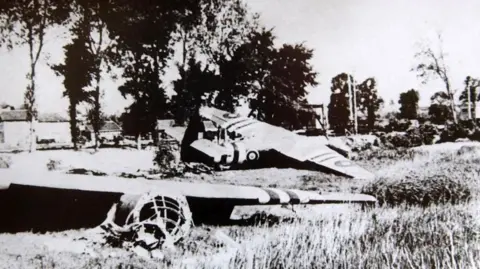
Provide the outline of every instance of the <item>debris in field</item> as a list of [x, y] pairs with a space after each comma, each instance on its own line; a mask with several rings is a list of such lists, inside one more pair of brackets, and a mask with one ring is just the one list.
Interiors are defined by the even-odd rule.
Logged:
[[12, 161], [10, 156], [3, 155], [1, 156], [0, 157], [0, 169], [3, 168], [10, 168]]
[[213, 169], [210, 167], [202, 163], [186, 163], [185, 162], [184, 167], [185, 165], [184, 172], [189, 172], [197, 174], [205, 173], [208, 174], [213, 174]]
[[[113, 205], [103, 223], [89, 234], [88, 239], [102, 246], [106, 245], [131, 251], [145, 258], [163, 258], [161, 251], [166, 248], [175, 249], [175, 244], [183, 239], [189, 232], [192, 224], [191, 217], [191, 213], [185, 198], [180, 196], [174, 197], [170, 195], [168, 197], [152, 193], [153, 194], [144, 195], [138, 200], [135, 206], [128, 216], [123, 226], [117, 225], [116, 220], [118, 205]], [[84, 253], [94, 253], [86, 247]]]
[[47, 164], [47, 168], [49, 171], [58, 170], [61, 164], [61, 161], [59, 160], [50, 159], [48, 163]]
[[102, 176], [106, 176], [107, 174], [103, 172], [99, 171], [92, 170], [88, 170], [83, 168], [74, 168], [69, 170], [65, 173], [70, 174], [76, 174], [87, 175]]
[[240, 244], [233, 239], [222, 231], [223, 230], [217, 229], [213, 231], [210, 229], [207, 230], [211, 233], [209, 234], [218, 241], [224, 244], [229, 247], [236, 249], [240, 249]]

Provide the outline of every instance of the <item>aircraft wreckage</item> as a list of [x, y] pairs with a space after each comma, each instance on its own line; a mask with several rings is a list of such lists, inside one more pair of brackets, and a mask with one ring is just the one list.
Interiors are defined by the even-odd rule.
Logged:
[[173, 128], [164, 130], [166, 133], [181, 142], [181, 159], [186, 162], [201, 162], [222, 169], [234, 169], [266, 167], [270, 166], [281, 167], [290, 167], [327, 172], [358, 179], [374, 179], [374, 174], [359, 166], [347, 158], [349, 151], [348, 147], [338, 140], [328, 139], [324, 136], [310, 137], [302, 136], [288, 130], [251, 118], [206, 106], [200, 108], [198, 114], [192, 118], [184, 134]]
[[[30, 231], [41, 232], [100, 227], [113, 233], [120, 237], [128, 233], [130, 239], [150, 250], [158, 248], [166, 243], [173, 244], [186, 236], [193, 224], [227, 224], [235, 206], [304, 204], [354, 203], [361, 204], [376, 204], [376, 199], [370, 195], [347, 193], [319, 193], [294, 189], [265, 188], [222, 184], [191, 183], [163, 180], [131, 179], [108, 176], [95, 176], [64, 174], [58, 171], [30, 172], [26, 169], [0, 169], [0, 204], [4, 217], [0, 223], [0, 232], [13, 232]], [[244, 118], [211, 108], [200, 110], [204, 118], [208, 118], [217, 123], [219, 137], [212, 139], [202, 137], [206, 130], [199, 125], [200, 121], [192, 121], [188, 127], [182, 142], [188, 149], [182, 148], [183, 161], [200, 160], [226, 166], [235, 164], [240, 165], [252, 165], [263, 158], [270, 158], [272, 152], [311, 168], [325, 168], [349, 177], [372, 178], [372, 174], [355, 164], [320, 140], [307, 140], [284, 129], [272, 126], [255, 120]], [[235, 136], [232, 140], [226, 137]]]

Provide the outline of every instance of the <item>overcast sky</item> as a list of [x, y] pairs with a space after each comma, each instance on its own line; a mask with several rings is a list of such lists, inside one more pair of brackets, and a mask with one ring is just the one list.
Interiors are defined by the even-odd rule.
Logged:
[[[273, 27], [279, 42], [295, 43], [304, 42], [310, 48], [314, 49], [313, 67], [319, 74], [318, 80], [321, 84], [311, 91], [309, 101], [313, 103], [329, 102], [330, 79], [341, 72], [353, 72], [357, 80], [362, 81], [371, 75], [377, 79], [379, 92], [386, 101], [393, 100], [397, 103], [400, 92], [413, 88], [419, 89], [421, 95], [421, 105], [428, 105], [430, 96], [436, 91], [442, 89], [442, 84], [435, 82], [422, 86], [414, 73], [409, 70], [415, 65], [414, 55], [417, 42], [429, 42], [436, 48], [435, 38], [438, 31], [442, 32], [453, 88], [459, 89], [463, 88], [463, 80], [468, 75], [480, 77], [480, 1], [470, 0], [453, 1], [439, 0], [361, 0], [296, 0], [247, 0], [253, 10], [261, 13], [261, 20], [268, 27]], [[68, 102], [62, 96], [63, 87], [60, 79], [56, 77], [46, 64], [62, 61], [64, 40], [55, 37], [59, 33], [54, 33], [49, 36], [46, 50], [51, 58], [41, 63], [38, 69], [38, 87], [37, 98], [40, 111], [59, 112], [65, 113]], [[25, 75], [28, 70], [28, 52], [26, 47], [9, 52], [4, 49], [0, 50], [0, 102], [4, 101], [16, 105], [22, 103], [26, 82]], [[118, 83], [106, 79], [104, 102], [107, 113], [121, 112], [128, 103], [116, 90]], [[169, 73], [166, 80], [175, 78], [175, 73]]]

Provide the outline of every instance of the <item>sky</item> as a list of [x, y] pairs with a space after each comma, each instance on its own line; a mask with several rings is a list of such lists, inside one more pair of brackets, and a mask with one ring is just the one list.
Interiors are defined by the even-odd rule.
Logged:
[[[330, 94], [331, 78], [342, 72], [350, 72], [360, 82], [369, 77], [376, 77], [379, 94], [388, 103], [392, 100], [396, 103], [401, 92], [414, 88], [420, 92], [420, 106], [427, 106], [433, 93], [444, 88], [438, 80], [423, 85], [411, 69], [417, 63], [414, 56], [419, 44], [430, 44], [434, 49], [438, 49], [437, 33], [442, 33], [444, 50], [453, 88], [460, 90], [467, 75], [480, 77], [480, 24], [478, 20], [480, 12], [480, 1], [470, 0], [451, 1], [443, 0], [333, 0], [246, 0], [252, 10], [260, 13], [261, 22], [269, 28], [273, 27], [279, 43], [303, 43], [314, 51], [314, 57], [310, 63], [318, 74], [317, 80], [320, 84], [309, 91], [308, 101], [312, 103], [328, 103]], [[67, 100], [62, 97], [63, 88], [61, 79], [52, 72], [48, 65], [63, 61], [63, 53], [62, 46], [69, 40], [63, 37], [61, 28], [49, 34], [45, 48], [48, 58], [43, 56], [37, 71], [38, 81], [37, 102], [40, 111], [66, 114]], [[29, 64], [27, 48], [18, 48], [11, 51], [1, 48], [0, 53], [0, 102], [5, 102], [15, 105], [21, 104], [27, 81], [25, 77]], [[118, 93], [117, 88], [121, 80], [113, 81], [108, 78], [103, 81], [105, 112], [109, 114], [122, 112], [130, 101], [125, 99]], [[177, 77], [176, 72], [169, 70], [164, 80], [167, 87], [171, 86], [170, 81]]]

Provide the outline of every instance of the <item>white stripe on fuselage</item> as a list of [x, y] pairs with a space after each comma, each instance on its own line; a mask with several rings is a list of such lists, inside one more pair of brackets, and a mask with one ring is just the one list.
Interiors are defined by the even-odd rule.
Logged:
[[240, 117], [242, 118], [237, 118], [230, 120], [227, 121], [221, 126], [222, 128], [228, 130], [226, 131], [230, 131], [231, 128], [237, 124], [242, 123], [240, 122], [244, 122], [249, 119], [245, 117]]

